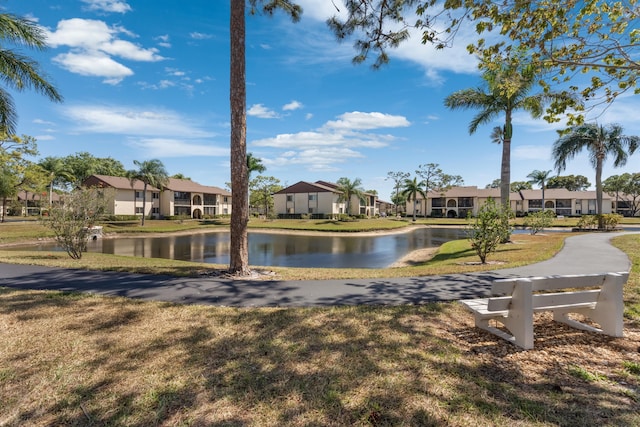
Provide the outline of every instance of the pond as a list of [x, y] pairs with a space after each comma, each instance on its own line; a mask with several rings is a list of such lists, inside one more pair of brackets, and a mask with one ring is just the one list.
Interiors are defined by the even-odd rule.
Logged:
[[[455, 228], [418, 228], [412, 231], [397, 234], [360, 236], [356, 235], [335, 236], [287, 234], [276, 233], [250, 232], [248, 237], [249, 261], [251, 265], [260, 266], [351, 268], [385, 268], [413, 250], [439, 246], [448, 241], [465, 238], [464, 230]], [[228, 232], [213, 232], [187, 235], [154, 237], [119, 237], [111, 239], [99, 239], [88, 243], [88, 251], [102, 253], [130, 256], [160, 258], [219, 264], [229, 264], [230, 236]], [[38, 250], [56, 250], [56, 245], [52, 243], [39, 245]]]

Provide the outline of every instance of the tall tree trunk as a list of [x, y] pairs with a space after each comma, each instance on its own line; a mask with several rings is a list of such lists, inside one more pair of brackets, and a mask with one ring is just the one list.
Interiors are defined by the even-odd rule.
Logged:
[[146, 203], [146, 196], [147, 188], [147, 184], [145, 181], [143, 188], [143, 209], [141, 225], [144, 226], [145, 224]]
[[604, 218], [602, 217], [603, 211], [603, 198], [602, 179], [603, 159], [599, 154], [596, 160], [596, 212], [598, 216], [598, 228], [603, 230], [604, 226]]
[[248, 244], [247, 226], [248, 222], [248, 174], [246, 158], [246, 91], [245, 60], [245, 0], [231, 0], [230, 35], [230, 100], [231, 122], [230, 155], [232, 198], [232, 210], [230, 230], [230, 264], [229, 271], [234, 274], [249, 275]]
[[[511, 111], [507, 110], [506, 112], [503, 144], [501, 164], [501, 181], [500, 185], [501, 205], [503, 209], [511, 210], [510, 199], [510, 157], [512, 134], [512, 130]], [[510, 233], [508, 233], [504, 235], [501, 242], [506, 244], [510, 239]], [[508, 222], [508, 215], [503, 216], [505, 222]], [[504, 223], [504, 229], [508, 231], [508, 224]]]

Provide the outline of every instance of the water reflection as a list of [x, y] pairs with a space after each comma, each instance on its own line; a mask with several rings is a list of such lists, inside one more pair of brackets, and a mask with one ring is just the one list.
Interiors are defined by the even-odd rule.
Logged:
[[[447, 241], [464, 238], [464, 230], [451, 228], [420, 228], [407, 233], [376, 236], [329, 236], [315, 235], [311, 236], [263, 233], [249, 233], [248, 240], [249, 260], [251, 265], [264, 266], [351, 268], [380, 268], [388, 266], [413, 250], [439, 246]], [[120, 237], [113, 239], [105, 239], [89, 242], [88, 251], [130, 256], [162, 258], [220, 264], [229, 264], [230, 235], [224, 231], [189, 235], [154, 237]], [[51, 250], [54, 245], [41, 245], [41, 250]]]

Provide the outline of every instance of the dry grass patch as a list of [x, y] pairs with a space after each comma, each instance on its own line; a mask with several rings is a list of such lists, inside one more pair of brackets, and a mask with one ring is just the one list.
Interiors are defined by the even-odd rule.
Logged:
[[572, 330], [541, 317], [536, 320], [536, 349], [524, 352], [493, 336], [473, 328], [472, 318], [457, 303], [394, 307], [357, 307], [298, 309], [243, 309], [177, 305], [53, 292], [20, 291], [0, 288], [0, 426], [94, 425], [195, 425], [254, 425], [258, 426], [359, 425], [509, 426], [526, 425], [640, 425], [639, 377], [639, 330], [626, 328], [624, 338], [611, 338]]

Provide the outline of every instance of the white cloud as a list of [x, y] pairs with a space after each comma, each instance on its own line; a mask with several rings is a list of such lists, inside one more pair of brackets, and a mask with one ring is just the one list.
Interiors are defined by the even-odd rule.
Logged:
[[339, 116], [340, 120], [326, 122], [320, 129], [290, 134], [279, 134], [272, 138], [259, 139], [252, 142], [253, 146], [286, 150], [274, 159], [264, 158], [266, 164], [270, 163], [274, 166], [285, 166], [289, 164], [303, 164], [311, 171], [328, 171], [337, 170], [335, 165], [346, 162], [350, 159], [365, 157], [361, 150], [382, 148], [387, 146], [397, 138], [392, 135], [373, 133], [375, 129], [410, 126], [405, 117], [378, 113], [351, 112]]
[[99, 52], [88, 53], [80, 54], [73, 53], [59, 54], [52, 60], [70, 72], [86, 76], [105, 77], [104, 82], [110, 84], [116, 84], [126, 77], [133, 75], [133, 71], [127, 67], [115, 61], [108, 56]]
[[191, 31], [190, 36], [192, 39], [200, 40], [204, 40], [213, 38], [213, 36], [212, 34], [208, 34], [196, 32], [192, 32]]
[[135, 147], [150, 153], [157, 157], [179, 157], [202, 156], [229, 156], [229, 151], [228, 147], [218, 147], [207, 144], [188, 143], [180, 139], [156, 138], [145, 138], [137, 140], [131, 141], [130, 144]]
[[329, 129], [359, 130], [374, 129], [392, 127], [405, 127], [410, 125], [410, 123], [404, 116], [397, 116], [376, 112], [366, 113], [355, 111], [356, 112], [345, 113], [339, 116], [339, 120], [326, 122], [325, 127]]
[[247, 115], [251, 116], [266, 119], [270, 119], [277, 118], [280, 116], [276, 112], [266, 107], [262, 104], [253, 104], [247, 111]]
[[57, 139], [52, 135], [49, 135], [47, 134], [45, 135], [39, 135], [35, 137], [36, 141], [45, 141], [53, 140]]
[[107, 12], [124, 13], [128, 12], [132, 10], [126, 1], [114, 0], [80, 0], [84, 3], [88, 5], [87, 9], [91, 10], [95, 10]]
[[276, 167], [286, 167], [293, 164], [302, 165], [306, 165], [307, 170], [315, 172], [327, 172], [340, 170], [336, 165], [344, 163], [355, 158], [364, 158], [362, 154], [349, 148], [331, 147], [323, 148], [312, 148], [301, 150], [297, 152], [288, 152], [273, 160], [265, 160], [265, 164]]
[[53, 60], [62, 67], [73, 73], [89, 76], [104, 77], [104, 83], [116, 84], [126, 77], [133, 75], [133, 70], [118, 62], [115, 58], [144, 62], [152, 62], [159, 61], [164, 59], [155, 48], [144, 48], [118, 37], [122, 34], [131, 36], [130, 32], [121, 27], [109, 27], [104, 21], [73, 18], [59, 21], [55, 31], [45, 30], [48, 44], [53, 47], [68, 46], [72, 51], [57, 55]]
[[313, 118], [313, 114], [312, 113], [308, 113], [305, 115], [305, 119], [307, 120], [311, 120], [309, 119]]
[[298, 101], [294, 100], [289, 103], [284, 105], [282, 108], [282, 110], [287, 111], [293, 111], [298, 109], [303, 108], [303, 104]]
[[367, 134], [362, 133], [320, 132], [309, 131], [292, 134], [280, 134], [275, 137], [257, 140], [252, 143], [257, 146], [266, 146], [275, 148], [306, 147], [341, 146], [377, 148], [381, 148], [388, 145], [388, 141], [394, 138], [387, 135]]
[[48, 125], [51, 126], [51, 125], [55, 125], [55, 123], [41, 119], [34, 119], [32, 122], [36, 124]]
[[303, 9], [302, 19], [309, 18], [323, 22], [335, 15], [343, 19], [347, 16], [346, 13], [347, 9], [346, 8], [341, 0], [327, 0], [323, 1], [313, 0], [297, 0], [296, 3], [300, 5]]
[[140, 136], [188, 139], [213, 137], [213, 133], [202, 129], [188, 118], [172, 111], [142, 109], [135, 107], [108, 107], [97, 105], [77, 105], [64, 108], [63, 113], [67, 115], [69, 119], [77, 124], [76, 131], [90, 133], [122, 134], [128, 136]]

